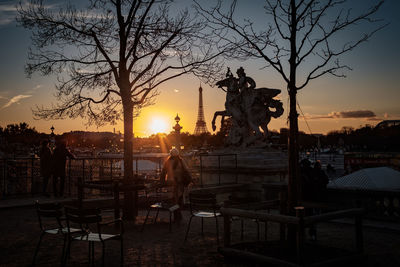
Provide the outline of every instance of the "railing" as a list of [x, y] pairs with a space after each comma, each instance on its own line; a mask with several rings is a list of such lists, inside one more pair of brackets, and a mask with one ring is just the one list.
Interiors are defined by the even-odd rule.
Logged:
[[[40, 173], [40, 159], [35, 157], [30, 158], [0, 159], [0, 198], [13, 197], [20, 197], [38, 194], [42, 192], [42, 184], [43, 180]], [[121, 165], [123, 165], [122, 158], [98, 158], [88, 157], [86, 158], [79, 158], [67, 160], [66, 166], [65, 195], [72, 196], [77, 196], [77, 190], [78, 178], [81, 178], [83, 182], [90, 181], [95, 181], [119, 179], [123, 176]], [[156, 176], [160, 173], [163, 161], [166, 155], [152, 155], [148, 156], [138, 155], [134, 155], [134, 163], [133, 167], [136, 174], [141, 174], [145, 176]], [[152, 162], [154, 168], [140, 168], [141, 160], [148, 160]], [[52, 179], [50, 179], [48, 187], [48, 192], [52, 192]], [[100, 194], [109, 194], [109, 192], [100, 192]]]
[[40, 163], [38, 159], [34, 158], [19, 158], [17, 159], [4, 159], [0, 160], [0, 181], [1, 179], [0, 187], [1, 191], [0, 192], [2, 196], [14, 195], [23, 194], [28, 194], [32, 192], [37, 190], [36, 182], [40, 176]]
[[[325, 193], [324, 204], [340, 207], [363, 207], [366, 211], [365, 218], [372, 219], [388, 221], [400, 221], [400, 190], [385, 191], [375, 190], [356, 190], [331, 188]], [[283, 199], [285, 204], [287, 197], [287, 183], [265, 183], [263, 186], [265, 199], [272, 199], [277, 198], [279, 193], [280, 199]], [[281, 206], [281, 213], [285, 213], [285, 206]]]
[[400, 221], [400, 190], [387, 191], [373, 190], [356, 190], [334, 189], [328, 189], [328, 195], [329, 200], [338, 202], [344, 204], [364, 207], [367, 211], [366, 217], [372, 219], [394, 221]]
[[[207, 184], [210, 185], [221, 185], [221, 175], [225, 172], [234, 173], [235, 177], [234, 183], [238, 183], [238, 165], [237, 154], [204, 154], [206, 155], [199, 154], [200, 160], [200, 185], [204, 187], [204, 173], [209, 172], [216, 172], [218, 176], [218, 181], [214, 184]], [[204, 158], [215, 158], [218, 160], [214, 162], [210, 160], [206, 167], [204, 164]], [[226, 160], [224, 165], [221, 159], [228, 158], [228, 160]], [[229, 158], [233, 159], [233, 162], [230, 163]]]
[[[257, 211], [232, 208], [221, 208], [221, 212], [224, 218], [224, 246], [218, 249], [225, 257], [232, 259], [246, 259], [247, 263], [253, 264], [257, 263], [261, 265], [268, 265], [270, 264], [282, 266], [302, 266], [306, 264], [304, 256], [305, 248], [305, 228], [317, 223], [322, 222], [350, 217], [354, 218], [355, 224], [355, 249], [350, 255], [355, 256], [360, 255], [363, 251], [363, 242], [362, 219], [365, 209], [357, 208], [333, 211], [318, 215], [310, 216], [305, 216], [305, 207], [296, 207], [296, 216], [291, 216], [279, 214], [273, 214], [263, 211]], [[231, 246], [231, 226], [233, 217], [246, 218], [254, 219], [259, 221], [276, 223], [286, 225], [295, 231], [295, 245], [294, 250], [287, 249], [286, 254], [294, 253], [295, 263], [291, 260], [279, 258], [274, 255], [268, 256], [249, 251], [249, 249], [243, 250]], [[342, 259], [346, 259], [348, 255], [345, 257], [335, 257], [331, 259], [327, 259], [323, 262], [319, 262], [320, 266], [324, 266], [324, 264], [332, 264]], [[283, 244], [284, 240], [280, 237], [282, 242], [281, 247], [282, 251], [286, 248]]]

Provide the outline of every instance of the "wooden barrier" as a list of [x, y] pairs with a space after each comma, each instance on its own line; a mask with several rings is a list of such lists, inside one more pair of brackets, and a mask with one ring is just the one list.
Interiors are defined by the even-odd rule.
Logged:
[[[301, 255], [304, 255], [305, 231], [306, 227], [316, 223], [348, 217], [355, 217], [355, 231], [356, 255], [363, 252], [362, 216], [365, 212], [365, 210], [361, 208], [356, 208], [329, 212], [319, 215], [309, 216], [305, 216], [305, 211], [304, 207], [296, 207], [296, 216], [292, 216], [277, 214], [272, 214], [260, 211], [255, 211], [232, 208], [220, 208], [224, 219], [224, 246], [221, 250], [222, 254], [229, 256], [245, 257], [255, 262], [264, 263], [281, 264], [283, 260], [274, 258], [245, 251], [238, 251], [229, 247], [231, 244], [231, 222], [233, 216], [261, 220], [267, 222], [272, 222], [279, 223], [282, 225], [293, 225], [297, 232], [296, 236], [295, 253], [297, 264], [302, 265], [304, 261]], [[286, 265], [292, 266], [294, 264], [288, 261], [284, 261]]]

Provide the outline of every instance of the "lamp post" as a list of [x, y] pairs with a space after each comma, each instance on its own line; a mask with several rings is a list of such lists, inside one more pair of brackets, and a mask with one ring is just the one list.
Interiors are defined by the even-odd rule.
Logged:
[[54, 131], [55, 129], [53, 125], [52, 125], [50, 129], [51, 130], [50, 139], [50, 146], [51, 150], [54, 150], [55, 144], [55, 136]]
[[180, 118], [177, 113], [175, 119], [176, 123], [174, 127], [173, 128], [175, 131], [175, 146], [180, 152], [180, 132], [182, 128], [179, 124]]

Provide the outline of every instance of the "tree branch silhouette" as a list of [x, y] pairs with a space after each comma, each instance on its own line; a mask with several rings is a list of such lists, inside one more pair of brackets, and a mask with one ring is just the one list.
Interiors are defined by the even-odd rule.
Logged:
[[[33, 46], [30, 50], [26, 70], [28, 75], [38, 72], [44, 75], [57, 75], [56, 96], [57, 102], [49, 107], [37, 106], [33, 109], [33, 114], [36, 119], [57, 119], [67, 117], [75, 118], [80, 117], [85, 118], [89, 124], [102, 125], [106, 123], [114, 123], [119, 120], [124, 120], [124, 137], [125, 183], [133, 180], [132, 154], [133, 117], [137, 116], [142, 108], [153, 103], [158, 93], [157, 88], [162, 84], [181, 75], [191, 73], [206, 81], [210, 81], [219, 72], [221, 64], [217, 56], [222, 52], [213, 49], [210, 34], [205, 31], [205, 22], [190, 16], [188, 11], [169, 12], [173, 1], [163, 0], [124, 1], [120, 0], [91, 0], [87, 6], [79, 9], [70, 4], [60, 7], [46, 6], [42, 0], [30, 0], [27, 4], [21, 1], [17, 8], [19, 14], [17, 20], [21, 26], [31, 30]], [[124, 208], [125, 215], [132, 219], [131, 208]]]
[[[298, 148], [298, 114], [296, 110], [296, 97], [298, 90], [306, 87], [313, 80], [329, 74], [338, 77], [345, 77], [345, 71], [352, 69], [348, 65], [340, 63], [341, 58], [373, 37], [375, 33], [383, 28], [388, 24], [374, 18], [384, 1], [379, 1], [374, 5], [361, 11], [354, 12], [351, 8], [351, 1], [343, 0], [329, 0], [325, 1], [307, 0], [273, 0], [265, 1], [264, 8], [265, 14], [264, 19], [265, 25], [257, 24], [248, 19], [239, 20], [240, 11], [236, 0], [229, 2], [219, 0], [214, 6], [208, 8], [199, 0], [195, 0], [195, 7], [199, 15], [209, 23], [209, 29], [215, 35], [216, 47], [225, 51], [224, 56], [228, 59], [235, 59], [244, 60], [249, 58], [262, 59], [267, 67], [271, 68], [280, 75], [288, 91], [290, 107], [289, 118], [290, 125], [289, 146], [288, 212], [293, 213], [298, 201], [301, 197], [301, 184], [298, 166], [299, 159]], [[365, 32], [357, 37], [356, 30], [349, 35], [349, 31], [366, 24], [373, 27], [360, 29]]]

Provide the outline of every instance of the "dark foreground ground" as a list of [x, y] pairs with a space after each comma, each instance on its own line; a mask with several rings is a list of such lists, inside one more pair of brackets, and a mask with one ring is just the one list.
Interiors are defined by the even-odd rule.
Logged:
[[[184, 243], [184, 236], [190, 212], [186, 211], [184, 221], [179, 225], [174, 225], [171, 234], [168, 230], [167, 214], [161, 214], [161, 223], [146, 225], [144, 232], [140, 232], [145, 212], [141, 211], [137, 223], [125, 223], [124, 248], [124, 260], [125, 266], [235, 266], [240, 264], [226, 263], [221, 255], [217, 251], [217, 245], [215, 233], [215, 220], [205, 220], [205, 237], [200, 236], [200, 220], [193, 221], [188, 241]], [[39, 228], [36, 213], [33, 207], [0, 209], [0, 266], [27, 266], [31, 264], [33, 255], [39, 236]], [[364, 227], [364, 239], [365, 255], [364, 260], [356, 265], [363, 266], [400, 266], [400, 230]], [[326, 223], [318, 226], [318, 244], [350, 250], [354, 249], [354, 226], [350, 224], [336, 223]], [[45, 236], [37, 258], [37, 266], [59, 266], [62, 247], [62, 240], [51, 236]], [[81, 242], [74, 242], [68, 266], [88, 266], [87, 254], [88, 250], [87, 243]], [[106, 259], [105, 266], [119, 266], [119, 241], [111, 241], [106, 248]], [[255, 223], [249, 220], [245, 224], [245, 233], [244, 237], [246, 241], [253, 241], [257, 240]], [[268, 240], [278, 238], [277, 227], [272, 224], [269, 227]], [[239, 227], [240, 223], [235, 223], [233, 229], [233, 242], [240, 241]], [[96, 266], [101, 266], [101, 248], [99, 244], [95, 249]], [[224, 232], [222, 219], [220, 219], [220, 233]], [[111, 218], [112, 213], [106, 211], [105, 216]], [[263, 230], [260, 235], [264, 238]]]

